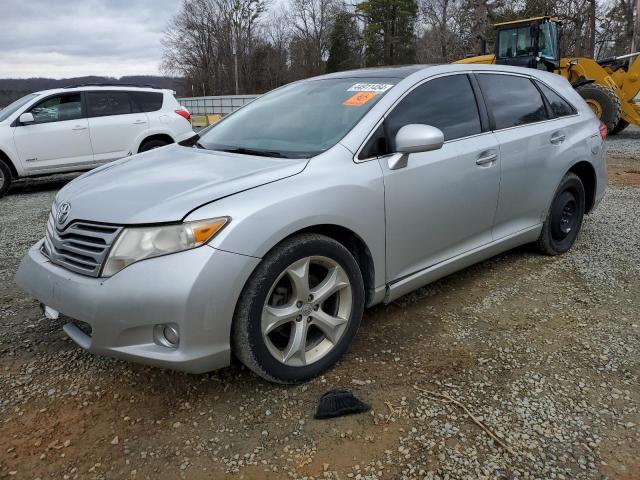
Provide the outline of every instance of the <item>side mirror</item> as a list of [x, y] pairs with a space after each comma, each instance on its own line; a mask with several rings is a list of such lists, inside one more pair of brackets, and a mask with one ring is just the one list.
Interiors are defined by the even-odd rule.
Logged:
[[440, 129], [428, 125], [420, 124], [410, 124], [402, 127], [397, 133], [395, 139], [395, 150], [399, 153], [414, 153], [425, 152], [439, 149], [443, 146], [444, 140], [444, 134]]
[[408, 163], [408, 155], [412, 153], [417, 153], [431, 151], [440, 149], [443, 145], [444, 141], [444, 134], [440, 129], [428, 125], [420, 124], [410, 124], [402, 127], [397, 133], [395, 139], [395, 149], [396, 153], [389, 157], [388, 165], [391, 170], [394, 170], [406, 167]]
[[20, 115], [19, 120], [20, 123], [24, 125], [24, 124], [28, 124], [36, 122], [35, 121], [33, 114], [29, 112]]

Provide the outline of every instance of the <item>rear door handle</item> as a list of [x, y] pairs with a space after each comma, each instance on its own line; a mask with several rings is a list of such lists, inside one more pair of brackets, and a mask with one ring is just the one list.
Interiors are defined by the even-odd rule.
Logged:
[[550, 143], [555, 144], [553, 145], [558, 145], [562, 144], [565, 140], [566, 139], [566, 135], [562, 132], [557, 132], [553, 133], [550, 139]]
[[76, 131], [85, 130], [88, 128], [86, 126], [77, 125], [72, 128], [72, 130]]
[[476, 161], [476, 164], [480, 166], [491, 164], [497, 160], [497, 152], [494, 150], [489, 150], [481, 153], [478, 157]]
[[143, 120], [137, 120], [132, 124], [137, 125], [146, 124], [147, 122]]

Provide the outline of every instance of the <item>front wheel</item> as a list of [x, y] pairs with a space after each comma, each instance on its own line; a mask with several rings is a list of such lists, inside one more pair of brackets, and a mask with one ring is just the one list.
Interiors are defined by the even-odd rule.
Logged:
[[6, 163], [0, 159], [0, 197], [3, 197], [8, 191], [11, 185], [12, 181], [12, 174], [10, 169]]
[[232, 348], [236, 357], [255, 373], [268, 380], [283, 383], [298, 383], [320, 375], [336, 363], [347, 349], [357, 331], [364, 308], [364, 286], [359, 266], [351, 253], [339, 242], [320, 234], [303, 234], [284, 241], [267, 255], [250, 278], [242, 293], [235, 312], [232, 330]]
[[537, 244], [540, 251], [548, 255], [557, 255], [567, 252], [575, 242], [582, 224], [585, 208], [585, 192], [583, 184], [579, 177], [573, 173], [568, 173], [563, 178], [557, 190], [546, 218]]

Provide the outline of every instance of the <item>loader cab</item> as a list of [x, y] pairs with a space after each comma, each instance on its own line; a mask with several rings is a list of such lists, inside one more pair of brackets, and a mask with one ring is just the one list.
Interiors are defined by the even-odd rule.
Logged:
[[559, 68], [560, 60], [558, 36], [560, 21], [552, 17], [538, 17], [529, 19], [501, 23], [494, 25], [496, 33], [495, 40], [495, 63], [500, 64], [539, 69], [552, 72]]

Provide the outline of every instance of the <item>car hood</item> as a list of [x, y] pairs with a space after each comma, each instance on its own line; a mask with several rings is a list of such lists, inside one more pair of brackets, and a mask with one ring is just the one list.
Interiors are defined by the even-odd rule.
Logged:
[[306, 166], [308, 159], [285, 159], [243, 155], [171, 145], [110, 163], [82, 175], [65, 186], [56, 197], [56, 204], [70, 203], [70, 209], [67, 224], [74, 220], [83, 220], [124, 225], [179, 221], [195, 208], [227, 196], [300, 173]]

